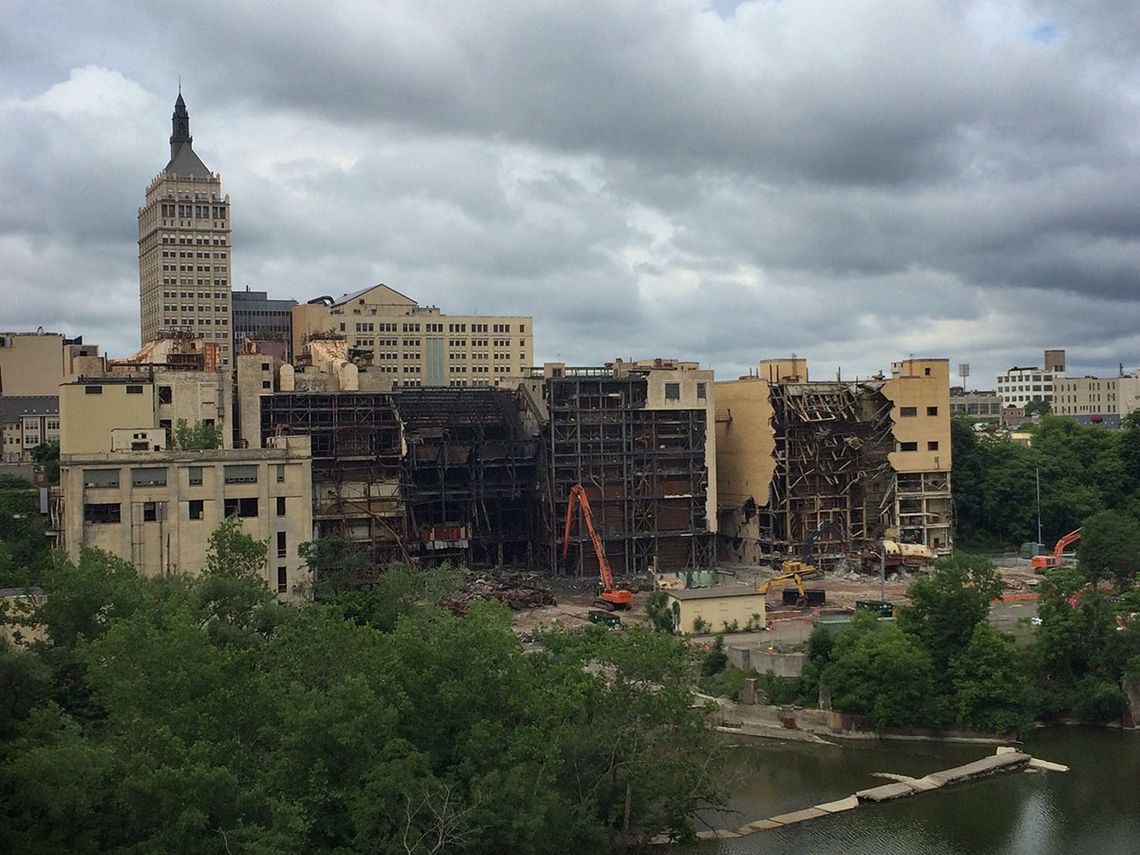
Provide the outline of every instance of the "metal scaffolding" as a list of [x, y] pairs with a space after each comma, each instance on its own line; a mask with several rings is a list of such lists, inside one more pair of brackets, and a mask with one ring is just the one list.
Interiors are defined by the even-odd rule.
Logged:
[[551, 572], [595, 577], [599, 566], [582, 525], [572, 526], [570, 561], [563, 565], [561, 531], [571, 487], [579, 483], [587, 493], [607, 558], [617, 574], [707, 568], [713, 564], [713, 544], [706, 517], [708, 470], [706, 462], [706, 413], [703, 408], [649, 409], [647, 405], [647, 379], [637, 374], [614, 377], [610, 372], [582, 370], [565, 376], [546, 379], [549, 420], [545, 428], [543, 526]]

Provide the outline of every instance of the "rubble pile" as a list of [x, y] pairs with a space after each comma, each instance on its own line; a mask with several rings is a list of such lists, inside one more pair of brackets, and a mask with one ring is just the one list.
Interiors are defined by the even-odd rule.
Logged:
[[558, 604], [551, 591], [539, 583], [540, 577], [536, 573], [485, 572], [480, 574], [470, 573], [466, 574], [464, 589], [444, 604], [449, 610], [458, 615], [466, 614], [471, 601], [477, 599], [493, 599], [504, 603], [512, 610], [532, 609]]

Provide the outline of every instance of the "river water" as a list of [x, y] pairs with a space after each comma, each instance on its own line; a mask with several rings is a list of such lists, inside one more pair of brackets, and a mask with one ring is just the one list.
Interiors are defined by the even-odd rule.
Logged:
[[[879, 805], [866, 805], [847, 812], [780, 829], [696, 847], [702, 855], [752, 855], [756, 853], [844, 853], [935, 853], [942, 855], [965, 853], [1140, 853], [1140, 734], [1093, 728], [1051, 728], [1027, 738], [1024, 750], [1033, 756], [1071, 766], [1068, 773], [1024, 772], [1008, 773]], [[885, 772], [918, 777], [980, 758], [993, 752], [993, 747], [960, 744], [891, 742], [847, 743], [842, 747], [770, 740], [741, 742], [733, 753], [731, 812], [708, 818], [715, 827], [733, 828], [745, 823], [849, 796], [860, 789], [890, 782], [872, 773]]]

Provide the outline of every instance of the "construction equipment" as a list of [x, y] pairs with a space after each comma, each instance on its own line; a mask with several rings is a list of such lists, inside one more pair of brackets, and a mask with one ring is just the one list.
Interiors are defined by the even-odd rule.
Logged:
[[1054, 547], [1052, 554], [1035, 556], [1031, 560], [1032, 568], [1037, 569], [1046, 569], [1055, 568], [1061, 565], [1063, 557], [1063, 551], [1067, 546], [1081, 539], [1080, 528], [1065, 535], [1058, 540]]
[[822, 605], [825, 601], [825, 592], [821, 589], [807, 589], [802, 582], [819, 576], [820, 572], [813, 563], [814, 544], [825, 534], [829, 534], [836, 538], [843, 538], [843, 528], [838, 521], [830, 520], [809, 534], [801, 547], [799, 560], [790, 560], [782, 562], [780, 575], [764, 581], [757, 588], [757, 593], [764, 594], [776, 583], [791, 582], [795, 589], [787, 589], [784, 594], [785, 602], [795, 593], [795, 605]]
[[630, 590], [617, 588], [609, 563], [605, 555], [602, 542], [595, 529], [588, 497], [583, 487], [579, 484], [575, 484], [571, 487], [567, 506], [563, 538], [563, 560], [568, 556], [571, 530], [575, 509], [580, 506], [599, 566], [600, 586], [599, 594], [594, 603], [610, 611], [631, 608], [633, 595]]

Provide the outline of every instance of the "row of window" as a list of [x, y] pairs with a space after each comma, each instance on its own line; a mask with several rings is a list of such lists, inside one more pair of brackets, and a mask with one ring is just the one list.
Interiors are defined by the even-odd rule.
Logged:
[[[191, 278], [165, 277], [162, 280], [162, 284], [166, 286], [174, 286], [178, 285], [189, 286], [207, 286], [211, 285], [211, 280], [202, 278], [195, 279]], [[215, 287], [222, 288], [228, 288], [228, 283], [226, 279], [213, 279], [212, 283]]]
[[[84, 503], [84, 522], [88, 524], [118, 524], [122, 522], [122, 503]], [[226, 517], [255, 518], [259, 516], [259, 500], [255, 498], [228, 498], [223, 500], [223, 512]], [[165, 520], [165, 502], [143, 502], [141, 510], [141, 522], [157, 522]], [[190, 499], [185, 502], [188, 520], [199, 521], [204, 519], [207, 500], [201, 499]], [[285, 557], [287, 553], [286, 532], [276, 533], [277, 557]], [[278, 517], [287, 517], [287, 499], [279, 496], [275, 501], [275, 512]]]
[[[680, 400], [680, 383], [676, 383], [666, 382], [664, 390], [666, 400]], [[703, 400], [707, 398], [707, 383], [699, 381], [696, 385], [696, 397]]]
[[[917, 407], [911, 406], [904, 406], [899, 408], [900, 417], [917, 417]], [[926, 406], [926, 415], [929, 417], [936, 417], [939, 413], [939, 408], [936, 406]]]
[[[135, 467], [130, 470], [132, 486], [167, 486], [168, 467]], [[228, 464], [223, 466], [223, 479], [225, 484], [257, 484], [259, 466], [255, 464]], [[83, 473], [84, 486], [88, 488], [118, 488], [120, 483], [120, 469], [85, 469]], [[194, 486], [203, 484], [203, 467], [199, 466], [186, 467], [189, 485]], [[286, 468], [284, 464], [276, 464], [276, 482], [282, 484], [285, 480]]]
[[[196, 238], [184, 236], [180, 237], [164, 234], [161, 239], [163, 244], [182, 245], [210, 245], [211, 243], [211, 238]], [[226, 238], [224, 236], [212, 239], [213, 246], [226, 246]]]
[[1004, 375], [998, 375], [997, 380], [998, 384], [1007, 383], [1040, 382], [1044, 381], [1047, 382], [1054, 380], [1054, 374], [1028, 374], [1019, 372], [1014, 374]]
[[162, 250], [162, 258], [187, 258], [210, 259], [211, 257], [215, 259], [223, 259], [227, 258], [227, 252], [214, 252], [214, 253], [199, 251], [196, 254], [192, 251]]
[[[898, 451], [905, 452], [917, 452], [920, 448], [918, 442], [900, 442], [899, 444]], [[926, 446], [926, 451], [935, 451], [939, 450], [939, 441], [927, 441]]]

